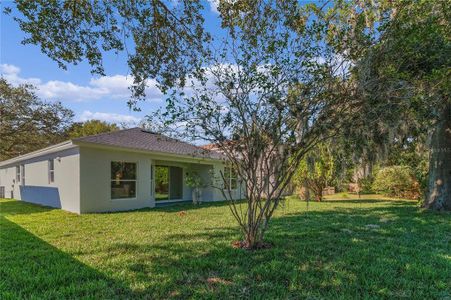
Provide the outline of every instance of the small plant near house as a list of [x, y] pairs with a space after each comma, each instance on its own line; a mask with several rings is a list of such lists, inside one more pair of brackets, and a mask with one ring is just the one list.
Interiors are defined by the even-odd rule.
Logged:
[[375, 178], [373, 185], [373, 190], [379, 193], [389, 196], [398, 197], [402, 197], [414, 199], [418, 199], [420, 195], [419, 184], [416, 180], [414, 175], [412, 171], [409, 167], [405, 166], [392, 166], [383, 168], [378, 172]]
[[193, 170], [188, 170], [185, 177], [185, 182], [188, 187], [192, 188], [192, 194], [193, 202], [194, 204], [198, 204], [202, 202], [202, 189], [206, 187], [206, 183], [202, 178], [197, 171]]

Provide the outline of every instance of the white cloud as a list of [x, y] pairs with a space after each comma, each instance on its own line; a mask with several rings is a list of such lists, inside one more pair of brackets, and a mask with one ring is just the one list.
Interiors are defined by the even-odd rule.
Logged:
[[20, 68], [17, 67], [13, 65], [6, 64], [2, 64], [1, 67], [2, 73], [11, 74], [18, 74], [20, 72]]
[[208, 4], [209, 3], [211, 11], [217, 14], [219, 14], [219, 12], [218, 8], [221, 1], [226, 1], [233, 4], [237, 0], [207, 0]]
[[[34, 84], [37, 88], [36, 94], [45, 100], [75, 101], [76, 102], [96, 100], [104, 98], [127, 100], [131, 94], [129, 88], [132, 84], [133, 80], [131, 76], [118, 75], [93, 78], [90, 80], [88, 85], [81, 85], [66, 81], [53, 80], [45, 82], [38, 78], [24, 78], [20, 76], [20, 70], [17, 66], [6, 64], [0, 64], [1, 76], [13, 85], [17, 85], [27, 83]], [[146, 89], [147, 99], [154, 101], [160, 100], [163, 95], [157, 87], [155, 79], [147, 82], [148, 88]]]
[[108, 90], [99, 89], [87, 86], [81, 86], [70, 82], [56, 81], [49, 81], [45, 83], [37, 85], [38, 90], [37, 93], [41, 98], [46, 99], [58, 100], [67, 101], [74, 101], [79, 102], [99, 99], [103, 97], [108, 96], [109, 92]]
[[21, 71], [19, 67], [13, 65], [7, 64], [0, 64], [0, 72], [1, 76], [7, 80], [10, 84], [16, 85], [28, 83], [35, 85], [41, 84], [41, 80], [37, 78], [21, 78], [19, 75], [20, 71]]
[[[133, 79], [131, 76], [117, 75], [112, 76], [106, 76], [98, 78], [92, 78], [89, 84], [94, 87], [100, 90], [104, 91], [108, 91], [112, 98], [117, 98], [128, 99], [132, 93], [129, 88], [133, 83]], [[163, 95], [157, 87], [157, 82], [150, 78], [147, 82], [148, 87], [146, 90], [146, 96], [148, 100], [160, 100]]]
[[79, 116], [79, 121], [85, 122], [86, 121], [94, 119], [103, 121], [111, 123], [125, 123], [132, 124], [137, 123], [141, 120], [139, 118], [129, 115], [120, 114], [112, 113], [96, 112], [92, 112], [88, 110], [86, 110]]
[[218, 8], [219, 4], [219, 0], [206, 0], [209, 2], [211, 11], [215, 13], [219, 14]]

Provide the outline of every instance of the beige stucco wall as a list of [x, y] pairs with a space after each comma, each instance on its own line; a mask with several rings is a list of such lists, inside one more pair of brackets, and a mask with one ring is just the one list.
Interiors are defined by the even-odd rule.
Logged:
[[[185, 157], [178, 157], [162, 154], [151, 154], [143, 152], [134, 152], [126, 149], [122, 150], [103, 147], [80, 146], [80, 199], [81, 213], [129, 210], [150, 207], [155, 207], [154, 191], [151, 185], [151, 164], [156, 165], [177, 166], [183, 169], [183, 200], [192, 200], [192, 189], [186, 185], [185, 180], [186, 173], [188, 169], [197, 169], [204, 178], [206, 182], [214, 177], [219, 178], [220, 171], [223, 170], [223, 163], [219, 161], [207, 161], [200, 159]], [[111, 161], [116, 161], [133, 162], [137, 163], [137, 186], [136, 197], [131, 199], [111, 199]], [[203, 188], [203, 202], [220, 201], [224, 200], [220, 190], [212, 187]], [[235, 198], [243, 198], [239, 194], [239, 189], [234, 192]]]
[[[79, 179], [79, 152], [77, 147], [63, 150], [29, 159], [9, 165], [0, 167], [0, 186], [5, 186], [5, 193], [7, 198], [11, 198], [11, 191], [13, 191], [13, 196], [15, 199], [59, 208], [76, 213], [80, 213], [79, 198], [79, 188], [80, 184]], [[21, 181], [16, 183], [16, 165], [25, 165], [25, 186]], [[49, 183], [48, 172], [48, 159], [54, 159], [54, 169], [55, 179], [53, 183]]]
[[[217, 187], [221, 184], [217, 181], [224, 166], [221, 161], [205, 160], [188, 157], [176, 157], [164, 154], [152, 154], [127, 150], [121, 150], [102, 147], [75, 146], [75, 147], [40, 156], [9, 165], [0, 167], [0, 186], [5, 186], [5, 194], [8, 199], [13, 191], [15, 199], [61, 208], [65, 210], [77, 213], [98, 212], [129, 210], [155, 206], [154, 193], [151, 183], [151, 164], [157, 165], [176, 166], [183, 168], [183, 200], [192, 200], [192, 189], [185, 184], [185, 177], [188, 169], [195, 169], [207, 181]], [[137, 194], [135, 199], [111, 199], [111, 161], [137, 162]], [[225, 200], [219, 189], [210, 186], [202, 189], [202, 202], [219, 201]], [[15, 182], [16, 171], [15, 166], [25, 164], [25, 186], [21, 186], [21, 182]], [[55, 159], [55, 181], [50, 184], [48, 178], [48, 160], [51, 158]], [[235, 199], [243, 198], [238, 189], [233, 192]]]
[[[224, 165], [221, 161], [217, 163], [213, 164], [213, 175], [211, 176], [213, 181], [213, 187], [208, 189], [211, 193], [212, 194], [211, 201], [224, 201], [225, 199], [219, 187], [223, 185], [221, 174], [221, 172], [224, 172]], [[245, 192], [244, 188], [246, 187], [242, 183], [241, 188], [239, 185], [237, 189], [230, 191], [231, 196], [235, 199], [243, 199], [244, 197]]]
[[[128, 210], [154, 206], [153, 200], [150, 194], [150, 168], [151, 160], [147, 155], [143, 154], [121, 151], [117, 151], [85, 147], [81, 147], [80, 150], [81, 157], [80, 162], [80, 191], [81, 199], [80, 204], [82, 213], [87, 212], [102, 212], [111, 211]], [[133, 162], [137, 163], [137, 177], [136, 198], [132, 199], [111, 199], [111, 161], [116, 161]]]
[[[151, 184], [151, 164], [157, 165], [176, 166], [183, 168], [183, 176], [185, 177], [187, 170], [196, 167], [203, 171], [205, 176], [209, 176], [207, 170], [221, 166], [222, 162], [203, 161], [205, 160], [186, 157], [176, 157], [163, 154], [151, 154], [143, 152], [133, 152], [125, 149], [123, 150], [103, 147], [81, 146], [80, 149], [80, 204], [82, 213], [93, 212], [100, 212], [129, 210], [150, 207], [155, 207], [154, 193]], [[131, 199], [111, 199], [111, 161], [116, 161], [133, 162], [137, 163], [137, 185], [136, 197]], [[211, 188], [206, 188], [204, 194], [204, 201], [218, 201], [222, 199], [219, 193]], [[183, 179], [183, 200], [192, 200], [192, 189], [186, 185], [184, 177]]]
[[13, 167], [4, 167], [0, 168], [0, 186], [3, 186], [5, 189], [5, 198], [11, 198], [11, 191], [14, 190], [14, 186], [15, 170], [15, 166]]

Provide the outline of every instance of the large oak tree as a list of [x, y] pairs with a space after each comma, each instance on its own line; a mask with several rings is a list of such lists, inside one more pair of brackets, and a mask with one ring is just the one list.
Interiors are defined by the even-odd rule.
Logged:
[[360, 136], [383, 148], [402, 141], [409, 142], [429, 135], [430, 163], [428, 186], [424, 201], [424, 207], [440, 210], [451, 210], [451, 111], [450, 86], [451, 66], [450, 19], [448, 13], [450, 9], [450, 2], [445, 0], [427, 1], [402, 1], [336, 1], [333, 6], [325, 9], [318, 14], [323, 23], [330, 28], [330, 34], [327, 42], [335, 47], [342, 56], [355, 64], [351, 70], [354, 75], [356, 95], [361, 98], [360, 121], [356, 124], [354, 133], [361, 133]]
[[34, 87], [30, 85], [24, 85], [14, 86], [10, 84], [4, 79], [0, 77], [0, 160], [4, 160], [10, 158], [36, 150], [62, 141], [66, 138], [65, 133], [71, 123], [73, 115], [72, 111], [64, 107], [58, 102], [55, 103], [45, 102], [39, 99], [34, 92]]

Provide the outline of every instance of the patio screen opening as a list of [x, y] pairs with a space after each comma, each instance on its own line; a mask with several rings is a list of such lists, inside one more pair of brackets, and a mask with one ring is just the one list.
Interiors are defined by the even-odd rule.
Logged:
[[170, 200], [178, 200], [183, 199], [183, 172], [182, 168], [178, 167], [168, 166], [155, 166], [155, 201]]

